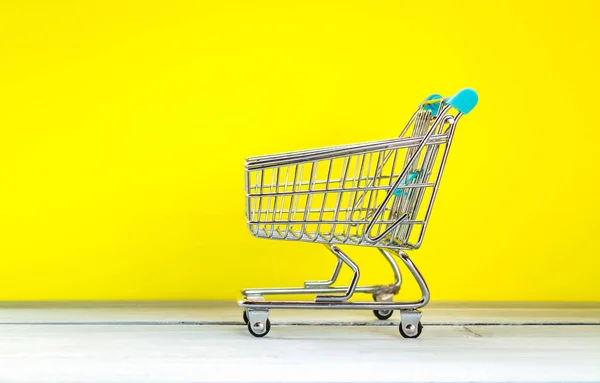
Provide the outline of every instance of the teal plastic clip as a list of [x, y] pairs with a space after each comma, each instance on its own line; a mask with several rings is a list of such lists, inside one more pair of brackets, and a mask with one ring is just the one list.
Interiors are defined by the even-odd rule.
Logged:
[[430, 103], [428, 103], [422, 107], [426, 111], [430, 111], [433, 117], [436, 117], [439, 111], [442, 100], [443, 102], [443, 98], [441, 95], [437, 94], [433, 94], [429, 96], [422, 102], [424, 103], [428, 101], [435, 100], [440, 100], [440, 102]]
[[[400, 186], [405, 185], [415, 180], [419, 173], [417, 172], [410, 172], [408, 176], [406, 182], [405, 180], [401, 181]], [[399, 188], [395, 190], [394, 191], [394, 196], [399, 197], [405, 194], [403, 190]], [[406, 190], [406, 193], [408, 193], [408, 190]]]

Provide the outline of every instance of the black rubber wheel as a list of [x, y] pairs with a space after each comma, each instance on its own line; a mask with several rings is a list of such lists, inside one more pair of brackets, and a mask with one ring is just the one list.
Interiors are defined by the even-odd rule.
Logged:
[[246, 325], [250, 322], [249, 321], [247, 314], [247, 312], [245, 309], [243, 312], [243, 320]]
[[[393, 314], [393, 310], [373, 310], [374, 315], [379, 319], [382, 320], [386, 320], [390, 318]], [[377, 299], [374, 293], [372, 296], [372, 297], [375, 302], [377, 302]]]
[[393, 314], [393, 310], [373, 310], [374, 315], [379, 319], [382, 320], [388, 320]]
[[253, 336], [258, 337], [262, 337], [266, 336], [269, 332], [271, 327], [270, 320], [268, 319], [267, 318], [266, 325], [264, 332], [260, 333], [255, 332], [250, 322], [248, 322], [248, 330]]
[[402, 323], [400, 323], [399, 327], [399, 331], [401, 335], [405, 338], [418, 338], [420, 335], [422, 331], [423, 327], [421, 323], [422, 322], [418, 322], [417, 333], [414, 335], [409, 335], [404, 332]]

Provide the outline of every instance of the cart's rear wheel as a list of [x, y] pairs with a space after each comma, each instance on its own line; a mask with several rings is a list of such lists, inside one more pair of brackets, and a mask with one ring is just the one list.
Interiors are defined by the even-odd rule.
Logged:
[[386, 320], [390, 318], [393, 314], [393, 310], [373, 310], [374, 315], [379, 319], [382, 320]]
[[248, 314], [247, 316], [247, 312], [245, 309], [243, 312], [243, 319], [245, 324], [247, 325], [249, 323]]
[[415, 325], [409, 324], [405, 327], [401, 322], [399, 326], [399, 331], [401, 335], [405, 338], [418, 338], [420, 335], [422, 331], [423, 327], [420, 321], [419, 322], [415, 329]]
[[258, 337], [263, 337], [269, 333], [271, 326], [270, 321], [268, 318], [265, 323], [261, 322], [255, 322], [254, 325], [252, 323], [248, 322], [248, 330], [253, 336]]
[[[382, 320], [386, 320], [390, 318], [393, 314], [393, 310], [389, 309], [381, 309], [377, 310], [373, 310], [374, 315], [379, 319]], [[391, 298], [386, 299], [384, 300], [378, 299], [377, 295], [373, 294], [372, 297], [375, 302], [391, 302]]]

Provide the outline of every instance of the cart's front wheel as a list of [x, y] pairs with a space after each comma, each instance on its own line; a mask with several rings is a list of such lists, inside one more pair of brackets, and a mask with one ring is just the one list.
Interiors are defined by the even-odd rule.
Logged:
[[243, 312], [243, 320], [246, 325], [249, 323], [248, 314], [247, 316], [247, 312], [245, 309]]
[[269, 333], [271, 326], [269, 318], [268, 320], [267, 318], [266, 322], [256, 322], [253, 324], [249, 322], [248, 323], [248, 330], [253, 336], [258, 337], [263, 337]]
[[373, 310], [374, 315], [379, 319], [382, 320], [386, 320], [390, 318], [393, 314], [393, 310]]
[[419, 321], [417, 326], [416, 326], [412, 324], [403, 325], [403, 323], [400, 323], [399, 327], [399, 331], [401, 335], [405, 338], [418, 338], [420, 335], [422, 331], [423, 327], [420, 321]]

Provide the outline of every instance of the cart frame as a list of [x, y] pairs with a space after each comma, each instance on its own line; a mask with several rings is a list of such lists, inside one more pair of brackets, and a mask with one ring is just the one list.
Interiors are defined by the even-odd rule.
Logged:
[[[420, 103], [398, 138], [393, 139], [248, 158], [246, 162], [246, 197], [247, 223], [252, 235], [260, 238], [321, 243], [338, 259], [329, 280], [306, 281], [303, 287], [283, 288], [251, 288], [241, 291], [244, 298], [237, 303], [244, 309], [244, 319], [250, 333], [258, 338], [270, 332], [269, 309], [311, 309], [372, 310], [377, 318], [387, 321], [396, 309], [401, 315], [399, 330], [404, 338], [416, 338], [422, 333], [421, 309], [430, 302], [430, 291], [423, 277], [406, 252], [418, 249], [422, 244], [457, 125], [462, 115], [469, 113], [478, 102], [478, 95], [474, 90], [466, 88], [446, 99], [435, 93]], [[360, 272], [358, 265], [341, 249], [341, 245], [376, 247], [392, 269], [394, 281], [388, 285], [359, 286]], [[402, 279], [397, 259], [407, 268], [420, 288], [421, 298], [415, 301], [396, 302], [392, 299], [400, 291]], [[264, 300], [266, 295], [295, 295], [299, 294], [315, 295], [315, 300]], [[333, 287], [344, 264], [353, 272], [348, 286]], [[324, 161], [329, 166], [326, 177], [317, 182], [318, 164]], [[338, 179], [333, 176], [332, 165], [337, 158], [344, 162]], [[356, 293], [372, 294], [373, 301], [349, 301]], [[311, 170], [309, 180], [304, 183], [300, 167], [309, 164]], [[352, 158], [356, 158], [355, 177], [347, 177]], [[327, 195], [335, 197], [338, 205], [327, 208]], [[406, 156], [403, 166], [396, 164], [398, 155], [402, 151]], [[348, 197], [348, 208], [340, 208], [344, 196]], [[281, 181], [280, 169], [286, 169], [285, 184]], [[290, 169], [294, 170], [293, 182], [289, 182]], [[271, 176], [271, 183], [264, 179], [267, 171]], [[374, 155], [377, 163], [374, 168], [370, 162]], [[254, 184], [251, 175], [257, 175]], [[390, 174], [384, 176], [385, 168]]]

